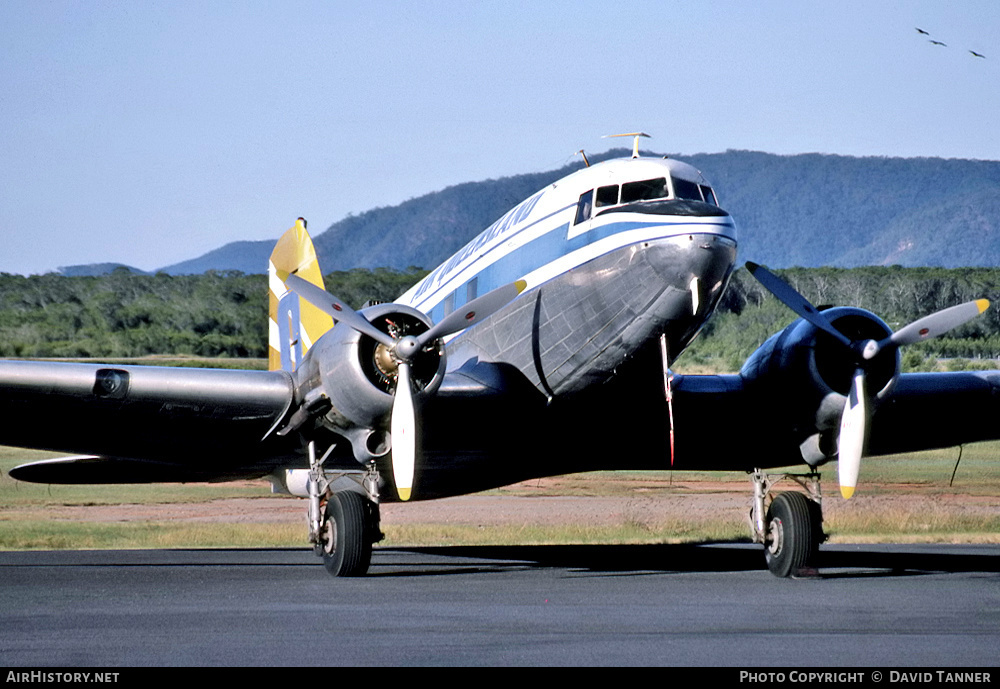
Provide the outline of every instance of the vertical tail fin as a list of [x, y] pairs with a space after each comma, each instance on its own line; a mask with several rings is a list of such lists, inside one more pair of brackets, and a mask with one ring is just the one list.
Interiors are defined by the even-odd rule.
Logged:
[[325, 290], [321, 271], [312, 241], [306, 229], [306, 221], [300, 217], [293, 226], [280, 238], [271, 255], [268, 267], [269, 289], [269, 370], [281, 369], [294, 371], [310, 347], [327, 331], [333, 326], [333, 318], [286, 289], [283, 279], [293, 273]]

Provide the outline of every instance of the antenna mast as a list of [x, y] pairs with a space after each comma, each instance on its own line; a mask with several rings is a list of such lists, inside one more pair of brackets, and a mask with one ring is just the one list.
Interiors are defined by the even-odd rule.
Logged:
[[634, 132], [632, 133], [628, 133], [611, 135], [607, 135], [601, 138], [609, 138], [630, 137], [634, 138], [633, 152], [632, 159], [639, 158], [639, 137], [652, 138], [647, 133], [641, 132]]

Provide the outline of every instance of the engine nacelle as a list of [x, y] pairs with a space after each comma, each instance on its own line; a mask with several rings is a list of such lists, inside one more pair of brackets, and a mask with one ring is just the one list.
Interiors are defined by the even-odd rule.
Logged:
[[[312, 346], [296, 374], [301, 405], [322, 411], [323, 423], [351, 440], [356, 457], [380, 456], [388, 451], [388, 445], [383, 442], [393, 404], [396, 382], [396, 362], [388, 348], [345, 324], [338, 323]], [[396, 338], [425, 332], [432, 324], [419, 311], [403, 305], [387, 303], [365, 308], [360, 312], [377, 328]], [[443, 346], [433, 343], [411, 360], [411, 378], [417, 394], [431, 394], [437, 390], [444, 376], [446, 364]]]
[[[771, 420], [787, 427], [800, 442], [804, 460], [813, 465], [836, 456], [836, 437], [840, 419], [858, 362], [858, 356], [834, 338], [803, 319], [799, 319], [766, 341], [746, 362], [740, 371], [745, 386], [756, 391], [767, 404], [767, 413], [773, 416]], [[880, 318], [868, 311], [852, 307], [835, 307], [823, 312], [835, 328], [854, 342], [881, 341], [893, 332]], [[868, 394], [879, 400], [889, 393], [900, 371], [901, 357], [897, 347], [883, 351], [865, 365]]]

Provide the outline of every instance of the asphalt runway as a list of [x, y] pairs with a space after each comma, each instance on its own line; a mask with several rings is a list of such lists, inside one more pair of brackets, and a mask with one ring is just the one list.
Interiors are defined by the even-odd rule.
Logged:
[[709, 545], [465, 547], [376, 550], [369, 577], [337, 580], [329, 576], [311, 551], [296, 549], [0, 552], [0, 665], [26, 667], [51, 666], [125, 667], [148, 666], [678, 665], [800, 668], [842, 666], [873, 668], [995, 666], [1000, 645], [1000, 546], [825, 546], [818, 579], [780, 580], [765, 571], [760, 547], [743, 544]]

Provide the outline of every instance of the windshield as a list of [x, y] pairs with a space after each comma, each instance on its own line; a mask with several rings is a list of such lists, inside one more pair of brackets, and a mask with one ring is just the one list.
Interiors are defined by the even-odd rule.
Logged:
[[628, 203], [638, 201], [670, 197], [665, 177], [628, 183], [622, 185], [621, 199], [621, 203]]

